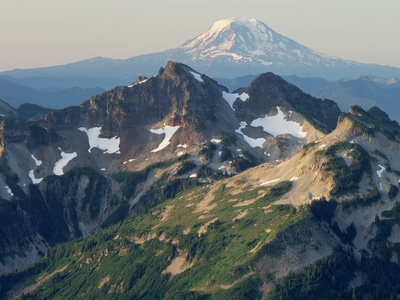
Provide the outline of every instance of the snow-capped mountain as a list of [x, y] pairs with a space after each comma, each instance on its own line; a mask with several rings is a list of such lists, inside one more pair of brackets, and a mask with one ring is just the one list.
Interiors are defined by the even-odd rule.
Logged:
[[[258, 74], [266, 72], [271, 72], [281, 75], [289, 75], [293, 74], [303, 77], [322, 77], [328, 79], [350, 78], [362, 75], [373, 75], [384, 78], [393, 77], [400, 77], [400, 68], [359, 63], [329, 56], [313, 50], [277, 33], [259, 20], [243, 18], [231, 18], [218, 21], [206, 32], [188, 41], [176, 48], [156, 53], [137, 56], [125, 60], [118, 59], [96, 58], [65, 65], [52, 67], [24, 70], [14, 70], [0, 73], [18, 78], [35, 78], [36, 83], [42, 78], [44, 82], [49, 82], [48, 77], [62, 78], [63, 87], [67, 86], [66, 81], [71, 80], [76, 87], [78, 77], [84, 88], [92, 87], [94, 78], [98, 78], [98, 86], [103, 87], [102, 82], [111, 82], [115, 84], [126, 85], [133, 81], [137, 76], [143, 75], [150, 76], [158, 71], [159, 65], [165, 65], [169, 60], [181, 62], [190, 65], [200, 72], [205, 73], [214, 78], [233, 78], [250, 74]], [[106, 90], [111, 87], [105, 85]]]
[[277, 65], [283, 67], [294, 65], [298, 66], [302, 65], [306, 66], [317, 65], [332, 66], [336, 63], [352, 63], [340, 59], [336, 59], [317, 52], [277, 33], [262, 22], [256, 19], [238, 18], [231, 18], [218, 21], [205, 33], [187, 42], [180, 47], [188, 55], [194, 60], [200, 60], [211, 61], [216, 59], [227, 58], [235, 62], [245, 62], [259, 64], [266, 66]]

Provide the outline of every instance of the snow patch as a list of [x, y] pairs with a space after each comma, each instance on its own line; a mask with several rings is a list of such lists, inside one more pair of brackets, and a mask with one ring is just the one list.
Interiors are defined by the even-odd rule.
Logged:
[[193, 178], [197, 177], [197, 174], [195, 173], [193, 174], [192, 174], [188, 177]]
[[99, 148], [100, 150], [104, 150], [104, 153], [113, 154], [120, 154], [119, 150], [120, 150], [119, 146], [120, 144], [120, 140], [121, 139], [116, 136], [109, 139], [107, 138], [100, 138], [99, 136], [101, 133], [101, 127], [95, 127], [88, 129], [84, 127], [80, 127], [79, 130], [86, 133], [87, 134], [90, 147], [89, 146], [88, 152], [91, 153], [91, 149], [94, 148]]
[[32, 170], [34, 169], [30, 170], [29, 175], [30, 179], [31, 179], [33, 184], [38, 184], [44, 179], [42, 178], [35, 178], [34, 174], [34, 170]]
[[[296, 137], [300, 138], [304, 138], [308, 133], [302, 131], [303, 127], [299, 123], [292, 121], [286, 120], [283, 112], [280, 107], [277, 107], [278, 114], [274, 116], [266, 116], [263, 118], [258, 118], [252, 121], [251, 126], [256, 127], [262, 127], [264, 132], [272, 134], [274, 136], [281, 134], [290, 134]], [[265, 138], [252, 138], [244, 134], [242, 130], [247, 126], [245, 122], [241, 122], [239, 128], [234, 131], [241, 134], [247, 143], [253, 148], [258, 147], [262, 148], [266, 140]], [[298, 141], [300, 143], [302, 142]]]
[[181, 126], [165, 126], [164, 128], [154, 129], [150, 129], [151, 132], [155, 134], [165, 134], [164, 140], [163, 140], [157, 148], [151, 151], [152, 152], [157, 152], [163, 149], [169, 145], [170, 144], [170, 140], [175, 133], [180, 127]]
[[36, 166], [40, 166], [42, 163], [42, 161], [37, 159], [32, 153], [31, 156], [34, 161]]
[[135, 159], [130, 159], [127, 161], [131, 162], [135, 161]]
[[319, 145], [319, 149], [320, 149], [324, 148], [328, 145], [324, 144], [320, 146]]
[[383, 171], [387, 170], [385, 169], [386, 168], [382, 166], [378, 164], [378, 165], [380, 168], [380, 169], [376, 171], [378, 177], [381, 178], [382, 176]]
[[179, 144], [175, 147], [180, 148], [186, 149], [188, 147], [187, 144]]
[[279, 178], [277, 179], [266, 181], [261, 183], [260, 186], [262, 186], [277, 182], [281, 179]]
[[297, 181], [299, 177], [294, 176], [289, 180], [292, 181]]
[[201, 75], [192, 71], [189, 72], [195, 77], [195, 79], [201, 82], [204, 82], [202, 78], [201, 79]]
[[60, 176], [64, 174], [63, 169], [73, 158], [77, 157], [77, 153], [76, 152], [70, 153], [66, 153], [62, 151], [61, 154], [62, 158], [58, 161], [56, 163], [53, 169], [53, 173], [58, 176]]
[[224, 91], [223, 92], [223, 98], [226, 100], [233, 110], [236, 110], [233, 108], [233, 104], [238, 97], [241, 101], [244, 101], [248, 99], [249, 97], [250, 96], [246, 93], [245, 92], [239, 95], [238, 93], [231, 94]]
[[222, 142], [222, 140], [220, 139], [212, 139], [211, 142], [215, 143], [213, 144], [218, 144]]
[[103, 171], [106, 171], [106, 168], [102, 168], [99, 170]]
[[280, 134], [290, 134], [296, 137], [300, 138], [304, 138], [308, 133], [303, 131], [303, 126], [296, 122], [285, 119], [285, 115], [281, 109], [282, 108], [277, 106], [278, 113], [274, 116], [266, 116], [263, 118], [259, 118], [252, 121], [251, 126], [256, 127], [261, 126], [264, 131], [276, 136]]
[[128, 86], [128, 88], [131, 88], [135, 85], [144, 83], [149, 79], [146, 79], [139, 82], [135, 83], [134, 83]]
[[12, 197], [15, 195], [13, 193], [9, 186], [5, 186], [6, 189], [8, 194]]

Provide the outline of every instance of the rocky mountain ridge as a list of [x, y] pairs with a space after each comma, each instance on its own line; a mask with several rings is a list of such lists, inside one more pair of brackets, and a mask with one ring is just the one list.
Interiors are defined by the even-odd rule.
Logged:
[[[166, 199], [149, 212], [105, 229], [85, 240], [79, 240], [52, 248], [42, 261], [19, 275], [2, 276], [2, 295], [36, 298], [73, 297], [80, 295], [85, 298], [102, 297], [111, 299], [116, 297], [173, 299], [198, 298], [202, 299], [227, 298], [275, 299], [294, 297], [306, 298], [343, 299], [367, 297], [389, 299], [399, 291], [398, 276], [399, 217], [398, 186], [400, 177], [398, 124], [377, 108], [366, 111], [354, 105], [348, 113], [340, 114], [336, 128], [304, 145], [299, 152], [280, 160], [273, 160], [248, 169], [236, 175], [198, 186], [188, 186], [180, 193]], [[37, 281], [39, 274], [48, 280]], [[232, 106], [236, 108], [239, 102], [238, 97]], [[24, 282], [21, 278], [31, 278]]]
[[[2, 123], [0, 190], [2, 213], [14, 217], [4, 219], [0, 230], [2, 235], [1, 270], [7, 271], [23, 267], [39, 258], [48, 246], [77, 237], [84, 237], [129, 215], [133, 216], [144, 211], [189, 186], [201, 184], [232, 175], [262, 162], [285, 158], [301, 150], [302, 145], [311, 142], [332, 130], [334, 118], [339, 116], [340, 111], [334, 102], [320, 100], [310, 97], [273, 74], [266, 74], [248, 88], [231, 93], [217, 82], [181, 63], [170, 62], [155, 75], [149, 78], [141, 77], [131, 85], [117, 87], [79, 105], [48, 113], [41, 117], [27, 120], [5, 118]], [[321, 110], [329, 111], [329, 115], [320, 114]], [[18, 234], [10, 235], [15, 230]]]

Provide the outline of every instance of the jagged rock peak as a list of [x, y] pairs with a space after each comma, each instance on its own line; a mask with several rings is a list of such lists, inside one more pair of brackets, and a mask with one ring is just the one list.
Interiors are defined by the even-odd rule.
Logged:
[[174, 77], [178, 76], [184, 78], [186, 78], [188, 75], [195, 79], [199, 80], [197, 81], [203, 81], [202, 77], [206, 75], [202, 75], [188, 66], [182, 63], [172, 61], [168, 61], [165, 67], [166, 68], [161, 67], [157, 75], [161, 76], [170, 77]]

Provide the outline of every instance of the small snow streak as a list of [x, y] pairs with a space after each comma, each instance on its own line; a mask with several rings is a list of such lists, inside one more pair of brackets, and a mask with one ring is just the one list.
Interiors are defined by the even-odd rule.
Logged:
[[38, 184], [44, 179], [42, 178], [35, 178], [34, 171], [35, 170], [30, 170], [29, 175], [30, 179], [31, 179], [33, 184]]
[[15, 195], [13, 193], [9, 186], [5, 186], [6, 189], [8, 194], [12, 197]]
[[378, 177], [381, 178], [382, 176], [383, 171], [387, 170], [385, 169], [386, 168], [380, 165], [377, 165], [381, 168], [380, 169], [376, 171]]
[[40, 166], [42, 163], [42, 161], [37, 159], [32, 153], [31, 156], [34, 161], [36, 166]]
[[195, 77], [195, 79], [201, 82], [204, 82], [202, 78], [201, 79], [201, 75], [192, 71], [189, 72]]
[[53, 173], [58, 176], [60, 176], [64, 174], [63, 168], [74, 158], [77, 157], [77, 153], [76, 152], [70, 153], [66, 153], [62, 151], [61, 154], [62, 158], [58, 161], [56, 163], [53, 169]]

